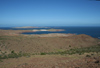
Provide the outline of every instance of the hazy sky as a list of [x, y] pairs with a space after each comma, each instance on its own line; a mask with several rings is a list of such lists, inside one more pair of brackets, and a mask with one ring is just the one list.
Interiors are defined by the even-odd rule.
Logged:
[[0, 0], [0, 27], [4, 27], [17, 26], [100, 26], [100, 1], [95, 1], [91, 0], [93, 1], [87, 0]]

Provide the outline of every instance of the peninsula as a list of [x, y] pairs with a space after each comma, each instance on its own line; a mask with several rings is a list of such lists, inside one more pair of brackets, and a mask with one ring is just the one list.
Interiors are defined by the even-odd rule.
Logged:
[[59, 31], [66, 31], [63, 29], [35, 29], [31, 30], [0, 30], [0, 35], [9, 35], [7, 36], [12, 35], [22, 35], [22, 33], [27, 32], [31, 32], [44, 31], [54, 31], [52, 32], [56, 31], [54, 32]]
[[61, 29], [42, 29], [38, 30], [32, 29], [34, 30], [0, 30], [0, 68], [64, 68], [68, 67], [69, 68], [99, 68], [100, 66], [100, 40], [84, 34], [77, 35], [73, 34], [67, 34], [57, 33], [46, 34], [28, 35], [21, 34], [24, 32], [28, 32], [45, 31], [64, 31]]
[[26, 26], [24, 27], [12, 27], [15, 28], [50, 28], [48, 27], [36, 27], [30, 26]]

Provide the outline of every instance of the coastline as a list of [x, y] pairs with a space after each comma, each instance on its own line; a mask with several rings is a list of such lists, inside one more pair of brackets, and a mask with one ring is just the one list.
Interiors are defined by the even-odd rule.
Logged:
[[45, 29], [37, 30], [33, 29], [35, 30], [0, 30], [0, 36], [5, 35], [9, 35], [7, 36], [11, 35], [9, 36], [20, 35], [25, 35], [21, 33], [27, 32], [31, 32], [44, 31], [65, 31], [62, 29]]

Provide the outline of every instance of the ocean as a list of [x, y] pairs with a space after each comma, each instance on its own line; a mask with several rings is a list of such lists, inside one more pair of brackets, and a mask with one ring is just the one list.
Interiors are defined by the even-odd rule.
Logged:
[[95, 38], [99, 38], [100, 40], [100, 27], [56, 27], [42, 28], [10, 28], [12, 27], [6, 28], [8, 27], [4, 28], [5, 27], [1, 28], [0, 29], [11, 30], [27, 30], [40, 29], [64, 29], [65, 31], [52, 32], [48, 31], [44, 31], [32, 32], [25, 32], [21, 34], [43, 34], [56, 33], [66, 33], [67, 34], [68, 33], [75, 34], [79, 35], [77, 34], [84, 34], [89, 35]]

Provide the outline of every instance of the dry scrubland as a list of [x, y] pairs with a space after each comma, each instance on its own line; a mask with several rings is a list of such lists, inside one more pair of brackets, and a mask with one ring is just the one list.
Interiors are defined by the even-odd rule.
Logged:
[[30, 36], [3, 36], [0, 38], [4, 40], [0, 40], [0, 43], [1, 47], [0, 47], [2, 51], [4, 50], [8, 51], [12, 51], [13, 50], [17, 52], [21, 51], [24, 52], [32, 53], [47, 52], [53, 52], [61, 50], [65, 50], [69, 49], [74, 48], [86, 47], [96, 45], [98, 43], [97, 40], [89, 36], [85, 35], [74, 35], [76, 36], [64, 37], [36, 37], [32, 36], [34, 37]]
[[[66, 36], [62, 36], [46, 37], [41, 37], [30, 35], [24, 35], [18, 34], [16, 33], [21, 33], [25, 31], [23, 30], [0, 30], [0, 68], [100, 68], [100, 40], [95, 38], [93, 38], [89, 36], [84, 34], [78, 35], [71, 35], [64, 37]], [[29, 31], [31, 30], [26, 30]]]

